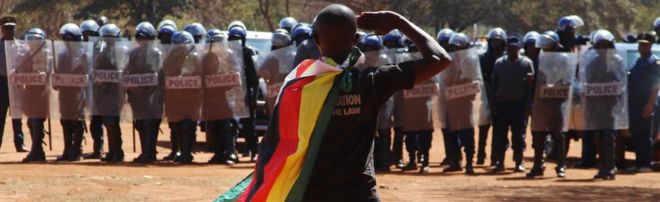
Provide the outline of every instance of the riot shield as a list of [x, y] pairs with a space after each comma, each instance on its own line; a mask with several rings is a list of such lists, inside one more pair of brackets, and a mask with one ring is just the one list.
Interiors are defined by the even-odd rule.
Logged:
[[415, 85], [412, 89], [404, 90], [402, 93], [402, 107], [401, 111], [403, 119], [402, 122], [404, 130], [409, 131], [413, 131], [430, 130], [434, 128], [433, 119], [433, 109], [435, 97], [439, 94], [439, 85], [432, 79], [430, 79], [425, 82]]
[[91, 111], [92, 115], [107, 116], [120, 116], [124, 117], [130, 115], [121, 112], [125, 103], [125, 98], [124, 89], [121, 85], [122, 81], [121, 77], [123, 69], [126, 65], [129, 45], [128, 41], [121, 41], [115, 38], [104, 37], [102, 38], [96, 38], [91, 40], [93, 44], [93, 59], [91, 79]]
[[448, 127], [447, 123], [446, 102], [445, 96], [443, 92], [442, 94], [442, 89], [444, 89], [444, 84], [442, 76], [444, 71], [433, 77], [433, 78], [438, 85], [440, 90], [438, 94], [435, 99], [436, 99], [435, 104], [433, 111], [438, 112], [433, 114], [436, 115], [433, 117], [434, 121], [434, 125], [436, 129], [437, 128], [445, 129]]
[[202, 119], [201, 109], [203, 101], [202, 75], [203, 71], [201, 64], [200, 51], [204, 51], [200, 47], [190, 44], [174, 44], [169, 47], [170, 51], [163, 61], [164, 85], [165, 90], [164, 101], [165, 115], [169, 122], [176, 122], [188, 119], [189, 120], [197, 121]]
[[289, 47], [278, 49], [270, 52], [259, 59], [258, 66], [258, 73], [259, 77], [263, 78], [266, 84], [266, 102], [269, 114], [272, 114], [277, 96], [287, 74], [295, 68], [293, 63], [297, 50], [295, 46], [289, 46]]
[[388, 129], [394, 127], [393, 111], [394, 109], [394, 97], [391, 97], [380, 107], [379, 112], [377, 119], [377, 129]]
[[395, 59], [395, 63], [398, 63], [396, 64], [412, 61], [419, 60], [423, 58], [423, 57], [420, 52], [398, 52], [400, 53], [396, 53]]
[[627, 129], [629, 124], [628, 119], [627, 96], [626, 86], [627, 84], [627, 73], [622, 59], [614, 48], [605, 50], [589, 50], [583, 53], [580, 59], [579, 85], [581, 86], [580, 100], [583, 111], [584, 128], [577, 128], [580, 130], [612, 130]]
[[86, 102], [88, 102], [89, 76], [92, 58], [92, 43], [88, 42], [79, 42], [53, 41], [55, 60], [51, 80], [52, 89], [51, 94], [51, 103], [55, 103], [51, 107], [51, 119], [72, 120], [84, 120], [86, 113]]
[[122, 72], [122, 85], [125, 90], [127, 103], [126, 107], [130, 109], [131, 116], [134, 120], [149, 119], [161, 119], [163, 114], [163, 98], [161, 86], [162, 82], [162, 75], [161, 71], [162, 59], [162, 54], [156, 41], [148, 41], [138, 41], [131, 43], [127, 63]]
[[568, 131], [572, 102], [573, 89], [572, 84], [575, 77], [575, 73], [577, 65], [577, 56], [575, 53], [555, 52], [540, 52], [536, 84], [536, 92], [534, 100], [534, 104], [532, 110], [532, 131], [539, 131], [548, 132], [559, 131], [564, 132]]
[[363, 54], [363, 58], [364, 62], [357, 65], [356, 67], [362, 69], [370, 67], [378, 67], [384, 65], [391, 64], [395, 64], [396, 62], [396, 57], [397, 55], [396, 50], [392, 49], [381, 49], [383, 50], [364, 52]]
[[450, 53], [454, 62], [441, 74], [443, 100], [442, 102], [448, 131], [456, 131], [476, 127], [485, 123], [489, 122], [488, 106], [483, 79], [480, 69], [479, 56], [476, 49], [471, 48]]
[[204, 96], [203, 111], [204, 120], [212, 120], [235, 119], [248, 117], [248, 109], [245, 103], [246, 90], [245, 83], [245, 75], [243, 71], [243, 62], [242, 47], [234, 43], [209, 43], [201, 50], [203, 55], [202, 59]]
[[7, 65], [7, 72], [9, 88], [10, 104], [10, 114], [13, 119], [20, 119], [24, 116], [28, 118], [49, 118], [49, 107], [50, 103], [49, 96], [49, 74], [52, 68], [52, 42], [44, 40], [30, 40], [26, 41], [5, 41], [5, 46]]

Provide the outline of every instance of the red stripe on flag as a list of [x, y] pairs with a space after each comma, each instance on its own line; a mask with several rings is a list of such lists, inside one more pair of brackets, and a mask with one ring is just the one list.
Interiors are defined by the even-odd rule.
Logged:
[[300, 80], [289, 86], [282, 92], [281, 99], [279, 105], [279, 120], [289, 120], [291, 121], [279, 122], [279, 141], [275, 151], [269, 162], [265, 167], [264, 179], [259, 189], [252, 198], [252, 201], [265, 201], [274, 183], [281, 172], [286, 162], [287, 157], [295, 153], [299, 142], [298, 135], [298, 130], [300, 122], [299, 117], [301, 100], [304, 86], [314, 81], [315, 77], [309, 77]]

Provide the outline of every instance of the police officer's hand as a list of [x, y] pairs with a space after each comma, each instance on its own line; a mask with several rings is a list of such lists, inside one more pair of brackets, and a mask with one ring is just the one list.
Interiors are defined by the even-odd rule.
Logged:
[[380, 11], [378, 12], [364, 12], [357, 16], [357, 24], [359, 28], [374, 31], [378, 35], [384, 35], [392, 30], [397, 29], [406, 19], [397, 13], [390, 11]]

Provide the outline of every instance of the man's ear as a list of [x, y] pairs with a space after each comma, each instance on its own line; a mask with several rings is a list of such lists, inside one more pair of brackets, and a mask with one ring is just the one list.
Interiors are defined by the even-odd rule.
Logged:
[[359, 34], [357, 33], [355, 33], [353, 41], [353, 45], [357, 44], [359, 39]]

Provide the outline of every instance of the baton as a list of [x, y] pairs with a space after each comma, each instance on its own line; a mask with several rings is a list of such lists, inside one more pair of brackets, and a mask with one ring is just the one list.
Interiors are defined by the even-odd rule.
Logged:
[[136, 143], [135, 130], [135, 121], [132, 122], [133, 127], [132, 128], [133, 144], [133, 151], [135, 154], [136, 150], [136, 146], [135, 141]]
[[48, 129], [49, 145], [49, 150], [52, 151], [52, 137], [51, 122], [50, 117], [48, 120]]

